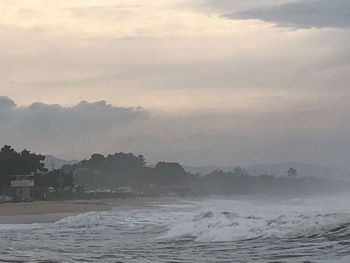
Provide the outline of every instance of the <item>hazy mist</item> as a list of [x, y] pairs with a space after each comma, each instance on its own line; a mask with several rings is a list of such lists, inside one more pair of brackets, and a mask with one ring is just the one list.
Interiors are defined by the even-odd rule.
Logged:
[[17, 148], [26, 147], [67, 159], [78, 159], [90, 156], [92, 152], [130, 151], [144, 153], [152, 163], [160, 159], [179, 161], [187, 165], [249, 165], [259, 163], [299, 161], [330, 165], [348, 165], [347, 152], [349, 145], [349, 57], [348, 47], [350, 42], [346, 1], [213, 1], [209, 0], [157, 1], [148, 2], [137, 0], [131, 4], [124, 1], [64, 1], [45, 3], [33, 0], [25, 1], [1, 1], [0, 8], [6, 11], [0, 19], [0, 67], [1, 117], [0, 138]]

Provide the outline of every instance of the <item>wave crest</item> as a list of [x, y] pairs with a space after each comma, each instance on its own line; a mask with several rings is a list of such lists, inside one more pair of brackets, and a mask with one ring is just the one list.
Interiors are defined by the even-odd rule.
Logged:
[[166, 234], [163, 238], [174, 238], [189, 237], [199, 242], [219, 242], [248, 240], [260, 238], [301, 238], [324, 237], [333, 237], [337, 235], [350, 235], [350, 215], [338, 213], [330, 214], [316, 214], [312, 215], [302, 214], [278, 215], [241, 215], [224, 211], [222, 212], [214, 212], [209, 210], [200, 212], [193, 217], [175, 223]]

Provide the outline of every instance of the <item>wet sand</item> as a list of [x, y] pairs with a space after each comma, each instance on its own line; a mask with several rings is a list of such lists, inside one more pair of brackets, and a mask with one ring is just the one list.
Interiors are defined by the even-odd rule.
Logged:
[[150, 198], [130, 198], [126, 199], [118, 198], [113, 199], [83, 200], [55, 201], [41, 201], [22, 203], [8, 203], [0, 204], [0, 224], [13, 224], [36, 223], [40, 223], [53, 222], [68, 216], [95, 211], [106, 211], [110, 210], [114, 207], [142, 207], [150, 203], [160, 199]]

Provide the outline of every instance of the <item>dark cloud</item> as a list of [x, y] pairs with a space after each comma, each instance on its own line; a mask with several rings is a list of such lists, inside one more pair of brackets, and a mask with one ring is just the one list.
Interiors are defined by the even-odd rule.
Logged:
[[346, 28], [350, 27], [350, 1], [346, 0], [319, 0], [315, 1], [305, 0], [293, 3], [288, 3], [283, 5], [264, 8], [256, 8], [227, 15], [227, 17], [234, 19], [256, 19], [264, 21], [271, 22], [283, 27], [300, 28]]
[[34, 103], [28, 107], [17, 108], [12, 112], [19, 117], [24, 117], [28, 120], [33, 121], [37, 121], [47, 126], [48, 124], [53, 127], [58, 126], [62, 126], [63, 123], [66, 128], [75, 128], [73, 127], [87, 128], [95, 130], [107, 129], [114, 126], [119, 123], [127, 122], [141, 116], [145, 113], [141, 108], [127, 108], [115, 107], [106, 103], [105, 101], [102, 101], [91, 103], [83, 101], [72, 107], [63, 107], [59, 105], [49, 105], [41, 103]]
[[271, 6], [279, 4], [280, 5], [285, 3], [294, 2], [293, 0], [233, 0], [235, 1], [229, 0], [197, 0], [197, 7], [201, 9], [201, 10], [208, 11], [210, 14], [210, 11], [216, 11], [221, 13], [230, 11], [233, 12], [244, 10], [252, 8], [257, 8]]
[[[10, 99], [6, 97], [0, 97], [0, 140], [4, 143], [11, 143], [19, 147], [23, 146], [27, 147], [33, 145], [34, 149], [38, 149], [42, 146], [46, 151], [50, 151], [49, 147], [54, 147], [56, 151], [61, 147], [69, 151], [70, 147], [84, 147], [91, 144], [91, 140], [97, 139], [112, 131], [116, 131], [127, 125], [136, 119], [147, 117], [147, 112], [141, 108], [124, 108], [112, 106], [104, 101], [95, 102], [91, 103], [83, 101], [76, 105], [71, 107], [65, 107], [58, 105], [50, 105], [38, 102], [26, 107], [19, 107]], [[79, 141], [79, 145], [73, 143]]]
[[0, 113], [6, 110], [10, 110], [14, 108], [15, 106], [16, 108], [16, 105], [14, 101], [7, 97], [0, 96]]
[[343, 165], [348, 163], [347, 154], [350, 144], [350, 110], [348, 106], [348, 96], [335, 97], [327, 96], [311, 101], [297, 102], [293, 103], [289, 98], [271, 97], [256, 99], [255, 103], [261, 106], [261, 100], [267, 100], [270, 105], [276, 100], [280, 106], [273, 110], [224, 112], [212, 110], [194, 112], [186, 114], [161, 115], [136, 108], [120, 108], [110, 105], [103, 101], [93, 103], [83, 102], [71, 107], [35, 103], [25, 107], [18, 107], [10, 98], [0, 97], [0, 142], [12, 145], [18, 149], [26, 148], [39, 152], [52, 154], [67, 159], [84, 158], [95, 152], [109, 153], [121, 151], [139, 153], [143, 153], [152, 164], [160, 160], [178, 161], [190, 165], [245, 165], [284, 161], [299, 161]]

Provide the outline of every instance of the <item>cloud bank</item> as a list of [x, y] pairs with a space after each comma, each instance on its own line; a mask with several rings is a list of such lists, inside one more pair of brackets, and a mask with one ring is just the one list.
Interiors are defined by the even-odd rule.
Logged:
[[[348, 161], [347, 154], [350, 144], [350, 116], [347, 98], [332, 98], [328, 97], [310, 102], [292, 104], [285, 100], [278, 109], [262, 111], [244, 111], [226, 112], [212, 110], [182, 114], [160, 114], [137, 108], [120, 108], [112, 106], [103, 101], [94, 103], [83, 102], [71, 107], [35, 103], [25, 107], [18, 107], [10, 98], [0, 96], [0, 142], [10, 144], [19, 149], [27, 148], [42, 153], [52, 154], [65, 159], [78, 159], [89, 157], [93, 152], [110, 153], [124, 151], [144, 154], [151, 164], [160, 160], [169, 161], [176, 161], [189, 165], [221, 165], [228, 166], [285, 161], [302, 161], [316, 163], [346, 165]], [[271, 104], [280, 98], [271, 98], [267, 103]]]
[[298, 2], [264, 8], [255, 8], [227, 15], [227, 17], [235, 19], [255, 19], [274, 23], [281, 27], [302, 28], [346, 28], [350, 27], [350, 2], [347, 0], [306, 0]]
[[69, 107], [65, 107], [58, 105], [50, 105], [38, 102], [32, 104], [28, 106], [18, 107], [14, 101], [7, 97], [0, 97], [0, 130], [2, 142], [17, 145], [21, 147], [28, 147], [32, 146], [37, 149], [47, 152], [51, 151], [56, 152], [64, 151], [64, 146], [71, 150], [75, 147], [83, 149], [89, 148], [93, 141], [100, 141], [100, 137], [106, 134], [111, 130], [115, 131], [132, 122], [138, 119], [142, 119], [147, 117], [147, 112], [141, 108], [124, 108], [112, 106], [105, 101], [91, 102], [83, 101], [76, 105]]

